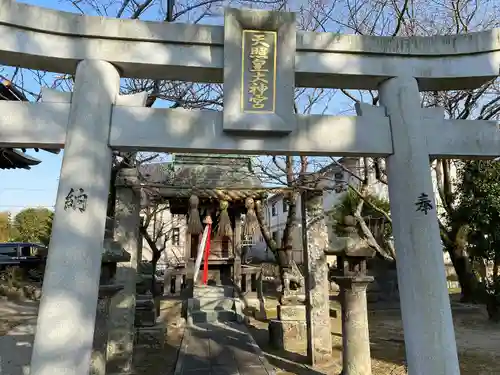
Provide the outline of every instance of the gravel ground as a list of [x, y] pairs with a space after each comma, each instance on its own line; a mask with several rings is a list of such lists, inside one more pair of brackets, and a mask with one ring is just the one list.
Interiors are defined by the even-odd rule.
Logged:
[[[491, 375], [499, 373], [498, 366], [500, 362], [500, 325], [488, 322], [484, 307], [480, 306], [462, 306], [455, 309], [453, 314], [462, 375]], [[371, 350], [373, 375], [405, 375], [405, 352], [402, 325], [399, 310], [392, 310], [371, 312], [369, 316], [370, 328]], [[341, 362], [342, 348], [340, 319], [332, 318], [331, 323], [332, 331], [333, 359], [324, 366], [319, 366], [313, 370], [304, 365], [306, 361], [306, 345], [299, 345], [291, 352], [282, 352], [274, 350], [268, 344], [267, 322], [261, 320], [251, 319], [251, 332], [259, 345], [263, 349], [272, 365], [276, 367], [279, 375], [292, 374], [303, 375], [338, 374], [341, 370]], [[271, 318], [275, 312], [271, 307], [268, 311]]]
[[[462, 375], [491, 375], [499, 373], [500, 353], [496, 353], [500, 347], [500, 325], [488, 322], [483, 306], [462, 306], [453, 312]], [[154, 329], [146, 329], [139, 331], [134, 356], [134, 363], [138, 374], [143, 373], [163, 375], [173, 374], [176, 361], [184, 330], [183, 320], [179, 319], [182, 303], [178, 300], [162, 300], [161, 307], [161, 320], [164, 322]], [[388, 310], [371, 312], [369, 316], [373, 375], [401, 375], [406, 374], [404, 367], [405, 354], [402, 327], [399, 310], [392, 309]], [[281, 352], [270, 349], [268, 342], [267, 321], [250, 319], [250, 331], [265, 353], [269, 361], [278, 371], [279, 375], [291, 374], [304, 375], [338, 374], [341, 369], [341, 352], [340, 319], [332, 318], [332, 326], [333, 358], [328, 363], [313, 370], [304, 365], [306, 349], [304, 344], [298, 346], [291, 352]], [[13, 328], [20, 329], [23, 323], [36, 323], [36, 302], [16, 302], [0, 299], [0, 336], [4, 335]], [[267, 316], [272, 317], [276, 310], [270, 306]]]

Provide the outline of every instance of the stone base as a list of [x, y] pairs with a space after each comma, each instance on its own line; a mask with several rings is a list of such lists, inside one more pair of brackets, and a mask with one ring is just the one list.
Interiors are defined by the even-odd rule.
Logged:
[[109, 333], [108, 330], [108, 325], [110, 301], [113, 296], [124, 287], [121, 285], [113, 285], [100, 285], [99, 290], [97, 309], [93, 342], [93, 348], [91, 358], [89, 374], [92, 375], [105, 375], [106, 371], [106, 365], [108, 338]]
[[278, 320], [285, 321], [306, 321], [306, 309], [305, 305], [277, 305], [277, 316]]
[[134, 349], [141, 348], [152, 349], [156, 348], [157, 349], [164, 347], [165, 327], [158, 325], [154, 327], [149, 327], [138, 330], [135, 337]]
[[274, 349], [294, 351], [299, 346], [307, 346], [307, 328], [306, 321], [291, 320], [285, 321], [274, 319], [269, 322], [268, 328], [270, 344]]
[[151, 297], [142, 295], [136, 295], [136, 304], [134, 325], [137, 327], [148, 327], [156, 325], [157, 311], [155, 301]]

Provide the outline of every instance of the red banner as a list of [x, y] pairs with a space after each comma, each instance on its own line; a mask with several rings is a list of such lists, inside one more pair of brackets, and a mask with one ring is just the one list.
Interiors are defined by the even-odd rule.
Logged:
[[207, 224], [208, 226], [208, 232], [207, 239], [205, 247], [205, 251], [203, 277], [203, 284], [207, 285], [208, 279], [208, 260], [210, 252], [211, 231], [211, 224]]

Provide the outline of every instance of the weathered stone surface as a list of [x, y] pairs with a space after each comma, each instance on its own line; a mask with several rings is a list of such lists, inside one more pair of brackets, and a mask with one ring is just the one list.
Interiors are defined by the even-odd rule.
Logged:
[[157, 314], [155, 302], [151, 294], [146, 295], [136, 295], [134, 314], [135, 312], [134, 326], [139, 327], [150, 327], [156, 325]]
[[115, 99], [119, 92], [120, 74], [110, 62], [92, 59], [83, 59], [77, 66], [69, 116], [64, 122], [66, 129], [65, 145], [55, 209], [55, 218], [52, 229], [49, 260], [46, 265], [43, 283], [43, 292], [38, 314], [37, 326], [31, 361], [31, 373], [39, 375], [65, 374], [70, 375], [87, 375], [89, 370], [97, 304], [103, 243], [112, 158], [112, 151], [109, 146], [110, 119]]
[[108, 322], [110, 301], [113, 296], [123, 288], [118, 285], [102, 285], [99, 289], [99, 297], [96, 312], [96, 317], [93, 341], [93, 348], [91, 356], [90, 369], [89, 375], [106, 375], [107, 352], [108, 332]]
[[306, 321], [306, 305], [277, 305], [277, 315], [279, 320], [284, 321]]
[[305, 253], [304, 256], [306, 268], [306, 288], [308, 339], [308, 356], [311, 364], [321, 363], [330, 358], [332, 351], [332, 345], [329, 310], [329, 285], [328, 276], [329, 272], [326, 257], [325, 251], [328, 247], [329, 241], [323, 207], [323, 196], [319, 194], [312, 195], [305, 192], [302, 196], [302, 200], [305, 204], [305, 208], [302, 209], [303, 219], [303, 226], [307, 231], [307, 236], [304, 248]]
[[338, 292], [339, 290], [339, 285], [334, 282], [330, 281], [329, 285], [330, 287], [330, 292]]
[[394, 152], [386, 158], [387, 168], [395, 178], [390, 178], [388, 183], [391, 213], [397, 258], [397, 269], [403, 326], [405, 334], [406, 356], [409, 374], [427, 374], [454, 375], [460, 373], [453, 320], [450, 305], [449, 293], [447, 288], [445, 268], [436, 209], [431, 205], [432, 209], [423, 211], [415, 204], [422, 198], [429, 202], [434, 202], [434, 186], [429, 169], [429, 140], [436, 137], [426, 137], [421, 130], [422, 122], [442, 121], [443, 112], [438, 113], [436, 109], [421, 109], [420, 83], [410, 76], [401, 76], [382, 82], [379, 89], [380, 102], [390, 120]]
[[112, 298], [110, 306], [108, 349], [108, 360], [107, 373], [131, 372], [132, 366], [132, 355], [135, 329], [134, 327], [136, 300], [136, 288], [137, 268], [140, 260], [139, 227], [140, 221], [139, 217], [140, 199], [138, 193], [130, 187], [123, 186], [126, 179], [137, 174], [136, 169], [126, 169], [121, 171], [117, 179], [117, 198], [115, 212], [115, 239], [130, 256], [130, 261], [117, 263], [115, 282], [125, 286], [122, 291]]
[[194, 298], [189, 298], [187, 302], [187, 321], [189, 326], [197, 323], [233, 321], [243, 322], [245, 317], [243, 313], [243, 302], [238, 298], [232, 298], [234, 288], [229, 286], [212, 286], [211, 285], [196, 285], [193, 289]]
[[91, 357], [90, 370], [89, 375], [105, 375], [106, 371], [106, 361], [107, 339], [108, 334], [107, 327], [107, 321], [109, 309], [109, 298], [98, 299], [98, 301], [95, 326], [93, 344], [93, 349]]
[[268, 327], [270, 344], [273, 348], [278, 349], [288, 350], [292, 351], [297, 349], [297, 346], [307, 346], [307, 326], [306, 321], [291, 320], [289, 321], [283, 321], [276, 319], [272, 319], [269, 323]]
[[343, 375], [371, 375], [371, 367], [370, 346], [367, 307], [367, 298], [366, 291], [368, 284], [374, 279], [370, 276], [364, 277], [336, 277], [335, 279], [341, 288], [342, 312], [343, 369]]

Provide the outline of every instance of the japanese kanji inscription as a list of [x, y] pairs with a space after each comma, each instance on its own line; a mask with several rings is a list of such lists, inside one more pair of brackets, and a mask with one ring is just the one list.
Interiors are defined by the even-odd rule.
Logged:
[[426, 193], [421, 193], [423, 194], [420, 194], [415, 203], [416, 207], [416, 211], [424, 212], [425, 215], [427, 215], [428, 211], [432, 210], [433, 206], [431, 201]]
[[276, 54], [277, 32], [273, 31], [243, 30], [242, 63], [241, 106], [243, 112], [265, 113], [274, 112], [275, 108], [276, 72]]
[[72, 187], [65, 198], [64, 210], [66, 211], [70, 209], [77, 210], [82, 213], [86, 211], [87, 205], [88, 196], [85, 192], [84, 189], [80, 188], [76, 190]]

